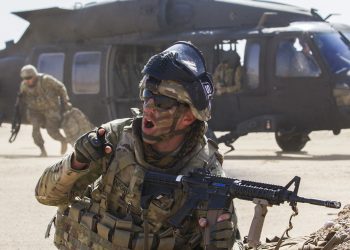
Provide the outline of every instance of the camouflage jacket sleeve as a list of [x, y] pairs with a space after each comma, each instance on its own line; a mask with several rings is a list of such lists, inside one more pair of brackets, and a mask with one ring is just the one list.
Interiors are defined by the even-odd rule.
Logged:
[[[46, 169], [39, 180], [35, 190], [35, 195], [38, 201], [42, 204], [56, 206], [66, 204], [68, 203], [78, 196], [83, 197], [87, 187], [101, 176], [107, 163], [112, 156], [106, 156], [99, 160], [91, 162], [88, 169], [79, 171], [71, 168], [71, 160], [73, 153], [67, 155], [60, 161]], [[107, 131], [109, 140], [114, 146], [119, 142], [119, 136], [125, 125], [131, 122], [131, 119], [120, 119], [102, 125]]]
[[57, 96], [60, 96], [63, 100], [64, 102], [68, 102], [69, 100], [69, 96], [68, 96], [66, 88], [64, 84], [55, 78], [51, 76], [47, 75], [44, 75], [43, 78], [43, 83], [44, 83], [46, 88], [51, 89], [56, 92]]
[[20, 83], [19, 94], [23, 95], [24, 93], [24, 83], [22, 82]]
[[66, 204], [72, 199], [77, 196], [82, 196], [88, 185], [90, 184], [99, 177], [101, 173], [100, 166], [99, 162], [91, 163], [88, 169], [84, 170], [75, 170], [71, 168], [71, 160], [73, 153], [65, 156], [62, 160], [51, 166], [46, 169], [39, 180], [35, 189], [35, 195], [38, 201], [43, 204], [48, 205], [56, 206]]

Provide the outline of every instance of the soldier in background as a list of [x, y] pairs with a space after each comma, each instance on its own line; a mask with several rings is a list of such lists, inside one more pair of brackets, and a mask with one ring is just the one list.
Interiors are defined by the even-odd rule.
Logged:
[[340, 84], [336, 84], [333, 90], [333, 94], [336, 100], [337, 105], [340, 106], [350, 106], [350, 87], [348, 84], [344, 83]]
[[38, 73], [37, 69], [32, 65], [25, 65], [21, 70], [20, 75], [23, 81], [21, 82], [19, 94], [20, 103], [26, 105], [26, 113], [28, 121], [33, 125], [32, 135], [35, 143], [41, 150], [40, 157], [46, 157], [47, 153], [44, 146], [44, 142], [40, 130], [41, 127], [46, 128], [49, 135], [54, 139], [61, 142], [61, 154], [65, 153], [67, 149], [67, 139], [61, 134], [59, 130], [62, 117], [62, 104], [65, 110], [69, 110], [72, 107], [64, 84], [59, 81], [50, 75]]
[[240, 62], [240, 58], [237, 52], [231, 56], [230, 61], [225, 59], [217, 65], [213, 74], [213, 80], [215, 87], [215, 94], [219, 96], [226, 93], [233, 93], [237, 92], [241, 89], [241, 85], [242, 67]]

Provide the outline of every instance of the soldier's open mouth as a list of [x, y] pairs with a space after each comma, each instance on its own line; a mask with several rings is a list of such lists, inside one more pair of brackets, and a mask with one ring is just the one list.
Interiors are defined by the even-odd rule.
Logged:
[[153, 128], [154, 127], [154, 123], [152, 121], [148, 120], [145, 119], [145, 124], [144, 124], [146, 128]]

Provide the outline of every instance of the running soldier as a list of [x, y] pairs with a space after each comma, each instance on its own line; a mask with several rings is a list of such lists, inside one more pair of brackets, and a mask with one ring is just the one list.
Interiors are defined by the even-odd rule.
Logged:
[[40, 148], [41, 152], [40, 157], [46, 157], [47, 153], [44, 145], [44, 141], [39, 128], [45, 128], [50, 136], [54, 139], [61, 142], [61, 154], [65, 153], [67, 149], [67, 140], [59, 131], [62, 118], [62, 104], [65, 110], [68, 110], [72, 108], [66, 89], [63, 83], [62, 83], [50, 75], [38, 73], [37, 69], [32, 65], [25, 65], [21, 70], [20, 75], [23, 81], [20, 86], [19, 97], [21, 105], [22, 103], [26, 108], [26, 113], [28, 121], [33, 125], [32, 136], [36, 145]]

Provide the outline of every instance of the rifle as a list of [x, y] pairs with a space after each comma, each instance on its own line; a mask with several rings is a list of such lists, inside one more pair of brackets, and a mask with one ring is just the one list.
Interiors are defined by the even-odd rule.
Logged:
[[14, 114], [11, 127], [11, 135], [9, 139], [10, 144], [11, 143], [14, 142], [19, 132], [21, 124], [20, 104], [20, 94], [18, 94], [17, 97], [16, 102], [14, 108]]
[[[216, 176], [209, 175], [201, 171], [191, 172], [188, 176], [178, 175], [179, 176], [155, 172], [147, 171], [144, 178], [141, 197], [141, 208], [147, 210], [150, 204], [151, 200], [161, 195], [172, 196], [175, 189], [180, 188], [186, 195], [186, 202], [168, 221], [174, 228], [180, 228], [183, 222], [187, 216], [191, 216], [195, 209], [203, 209], [203, 204], [207, 203], [207, 218], [209, 226], [216, 223], [216, 218], [222, 213], [229, 210], [232, 200], [236, 198], [255, 202], [261, 208], [256, 210], [248, 237], [248, 244], [253, 247], [258, 246], [265, 216], [267, 212], [266, 206], [271, 205], [279, 205], [285, 202], [289, 202], [292, 207], [296, 207], [297, 202], [305, 203], [333, 208], [340, 208], [342, 203], [335, 201], [327, 201], [301, 197], [297, 195], [299, 188], [301, 178], [296, 176], [285, 186], [281, 186], [256, 182]], [[210, 232], [207, 226], [204, 233], [204, 243], [206, 247], [209, 246]], [[288, 190], [294, 183], [294, 191]]]

